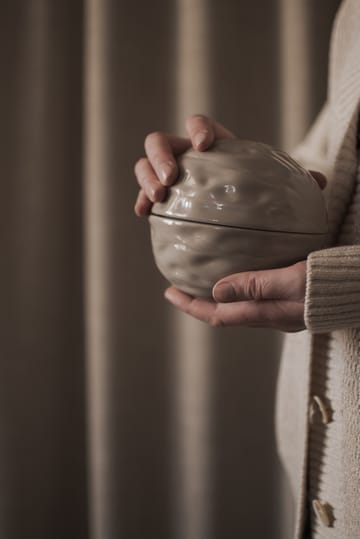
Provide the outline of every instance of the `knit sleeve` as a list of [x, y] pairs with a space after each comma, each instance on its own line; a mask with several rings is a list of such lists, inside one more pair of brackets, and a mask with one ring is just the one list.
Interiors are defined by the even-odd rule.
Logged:
[[313, 252], [309, 256], [307, 262], [307, 274], [305, 304], [305, 324], [308, 330], [314, 333], [328, 332], [338, 329], [345, 328], [360, 327], [360, 245], [350, 245], [348, 246], [339, 246]]

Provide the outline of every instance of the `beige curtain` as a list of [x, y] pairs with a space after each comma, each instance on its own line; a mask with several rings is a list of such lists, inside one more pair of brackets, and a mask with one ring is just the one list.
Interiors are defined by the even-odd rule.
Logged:
[[274, 392], [281, 337], [273, 332], [237, 328], [214, 330], [174, 312], [161, 297], [165, 285], [152, 261], [147, 222], [136, 219], [132, 209], [137, 190], [133, 173], [134, 162], [143, 152], [143, 139], [150, 130], [182, 131], [186, 115], [195, 111], [210, 114], [243, 137], [291, 146], [301, 137], [324, 99], [329, 29], [338, 1], [269, 0], [261, 2], [246, 0], [148, 0], [3, 0], [0, 5], [1, 96], [0, 101], [1, 244], [0, 281], [1, 298], [0, 391], [0, 537], [6, 539], [135, 539], [145, 537], [161, 539], [255, 539], [289, 537], [292, 507], [282, 503], [289, 498], [276, 459], [273, 426]]

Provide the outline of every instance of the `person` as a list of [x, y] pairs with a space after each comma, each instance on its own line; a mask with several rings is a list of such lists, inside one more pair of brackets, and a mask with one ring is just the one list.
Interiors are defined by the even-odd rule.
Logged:
[[[236, 274], [224, 277], [213, 288], [213, 301], [193, 298], [172, 287], [166, 289], [165, 296], [173, 305], [192, 316], [216, 326], [239, 325], [275, 328], [287, 332], [279, 376], [277, 394], [276, 426], [279, 452], [290, 481], [296, 505], [294, 538], [319, 538], [352, 539], [360, 538], [360, 216], [359, 115], [360, 93], [360, 0], [344, 0], [337, 13], [332, 31], [327, 101], [305, 139], [293, 152], [292, 156], [311, 171], [321, 188], [325, 187], [324, 173], [328, 181], [324, 193], [327, 201], [332, 247], [311, 253], [306, 260], [284, 268]], [[186, 120], [188, 138], [156, 132], [147, 136], [145, 142], [146, 157], [139, 159], [135, 166], [135, 174], [140, 188], [134, 211], [139, 216], [148, 215], [154, 202], [163, 200], [167, 187], [177, 179], [176, 157], [192, 146], [201, 152], [210, 148], [216, 139], [231, 138], [235, 135], [214, 120], [201, 115], [193, 115]]]

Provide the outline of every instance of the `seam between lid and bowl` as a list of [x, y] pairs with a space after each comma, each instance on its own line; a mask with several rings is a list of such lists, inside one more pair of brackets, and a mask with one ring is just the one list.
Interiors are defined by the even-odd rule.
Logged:
[[289, 234], [305, 236], [312, 236], [316, 235], [323, 236], [328, 234], [330, 232], [328, 230], [323, 232], [304, 232], [279, 230], [275, 229], [265, 228], [250, 227], [230, 225], [218, 223], [213, 221], [197, 220], [193, 220], [161, 214], [151, 212], [150, 215], [158, 218], [188, 223], [213, 226], [217, 227], [234, 229], [239, 230], [249, 230], [275, 233], [284, 234]]

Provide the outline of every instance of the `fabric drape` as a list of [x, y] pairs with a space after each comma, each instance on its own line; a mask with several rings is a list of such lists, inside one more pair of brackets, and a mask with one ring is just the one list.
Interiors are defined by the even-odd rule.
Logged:
[[[186, 539], [279, 537], [286, 515], [279, 508], [282, 490], [273, 434], [274, 392], [281, 337], [273, 332], [240, 328], [214, 330], [174, 312], [161, 297], [165, 284], [153, 264], [147, 223], [134, 217], [133, 206], [137, 190], [133, 172], [134, 162], [144, 153], [143, 141], [148, 131], [183, 131], [186, 115], [197, 112], [211, 115], [242, 137], [290, 146], [302, 136], [324, 97], [328, 35], [337, 2], [275, 2], [188, 0], [137, 2], [109, 0], [57, 1], [48, 0], [4, 1], [0, 7], [0, 54], [2, 79], [0, 103], [1, 240], [0, 289], [0, 536], [5, 539], [38, 538], [114, 539], [147, 537]], [[307, 47], [294, 65], [288, 55], [297, 54], [307, 40]], [[308, 27], [295, 42], [291, 29]], [[300, 18], [287, 10], [305, 5]], [[298, 97], [295, 113], [292, 109], [294, 91]]]

